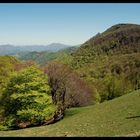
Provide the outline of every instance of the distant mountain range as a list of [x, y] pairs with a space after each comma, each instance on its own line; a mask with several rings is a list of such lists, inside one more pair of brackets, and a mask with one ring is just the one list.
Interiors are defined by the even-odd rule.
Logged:
[[26, 53], [18, 53], [18, 56], [17, 57], [22, 60], [32, 60], [39, 64], [40, 65], [44, 65], [48, 63], [48, 62], [53, 60], [60, 59], [64, 60], [65, 59], [64, 57], [71, 54], [72, 53], [78, 49], [78, 46], [73, 46], [75, 47], [70, 47], [62, 49], [58, 50], [60, 51], [54, 52], [50, 52], [46, 51], [38, 52], [35, 51]]
[[17, 53], [24, 52], [24, 53], [27, 52], [32, 52], [34, 51], [39, 52], [44, 51], [55, 52], [60, 50], [61, 49], [67, 48], [72, 46], [68, 45], [67, 45], [59, 43], [51, 43], [53, 44], [45, 45], [28, 45], [22, 46], [6, 45], [0, 45], [0, 55], [16, 55]]

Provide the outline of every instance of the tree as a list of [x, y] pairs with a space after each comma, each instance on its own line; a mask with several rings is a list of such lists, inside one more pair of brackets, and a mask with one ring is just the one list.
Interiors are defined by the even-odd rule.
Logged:
[[14, 70], [13, 65], [14, 61], [15, 61], [17, 60], [13, 57], [4, 56], [0, 56], [0, 97], [1, 97], [4, 90], [9, 80], [11, 74]]
[[9, 83], [6, 88], [4, 95], [3, 93], [2, 101], [4, 108], [4, 116], [6, 117], [5, 124], [5, 125], [9, 125], [11, 127], [15, 127], [22, 128], [35, 125], [40, 125], [47, 122], [48, 120], [52, 119], [55, 113], [56, 109], [56, 108], [52, 102], [52, 98], [50, 94], [51, 90], [48, 84], [48, 77], [41, 71], [36, 67], [31, 66], [23, 70], [18, 73], [15, 73], [11, 78]]
[[[56, 118], [60, 118], [63, 117], [65, 109], [69, 107], [82, 106], [84, 106], [90, 104], [93, 99], [92, 96], [92, 92], [88, 86], [81, 80], [79, 75], [70, 69], [67, 65], [57, 62], [50, 62], [45, 69], [45, 73], [48, 75], [49, 79], [49, 84], [52, 89], [51, 93], [54, 104], [56, 104], [58, 107], [58, 113], [56, 114]], [[57, 117], [60, 116], [62, 117]]]

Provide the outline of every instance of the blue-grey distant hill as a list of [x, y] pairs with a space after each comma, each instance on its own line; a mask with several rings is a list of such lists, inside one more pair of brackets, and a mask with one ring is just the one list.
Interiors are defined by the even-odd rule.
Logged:
[[32, 52], [34, 51], [39, 52], [44, 51], [55, 52], [60, 50], [61, 49], [67, 48], [71, 46], [69, 45], [67, 45], [59, 43], [51, 43], [53, 44], [45, 45], [28, 45], [22, 46], [6, 45], [0, 45], [0, 55], [16, 55], [17, 53], [24, 52], [24, 53], [28, 52]]

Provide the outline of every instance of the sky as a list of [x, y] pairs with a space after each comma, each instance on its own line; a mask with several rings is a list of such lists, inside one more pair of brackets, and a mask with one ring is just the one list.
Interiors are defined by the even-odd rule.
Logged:
[[1, 3], [0, 6], [0, 44], [25, 45], [47, 45], [51, 43], [61, 43], [69, 45], [78, 45], [83, 43], [95, 35], [99, 32], [103, 32], [108, 28], [116, 24], [121, 23], [129, 23], [140, 24], [140, 3], [120, 3], [122, 4], [116, 3], [84, 3], [44, 3], [26, 3], [18, 4], [12, 3], [7, 4]]

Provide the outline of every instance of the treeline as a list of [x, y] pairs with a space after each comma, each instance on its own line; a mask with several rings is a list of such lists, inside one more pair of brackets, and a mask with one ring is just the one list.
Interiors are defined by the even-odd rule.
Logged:
[[32, 61], [28, 61], [22, 62], [13, 57], [6, 56], [4, 57], [0, 57], [0, 85], [1, 89], [0, 92], [0, 111], [1, 113], [0, 118], [1, 122], [0, 125], [0, 129], [3, 130], [16, 129], [29, 127], [39, 125], [45, 125], [53, 123], [63, 118], [65, 114], [65, 110], [70, 107], [77, 107], [89, 105], [94, 103], [94, 97], [93, 90], [81, 79], [79, 75], [67, 66], [58, 62], [51, 62], [45, 67], [40, 67]]

